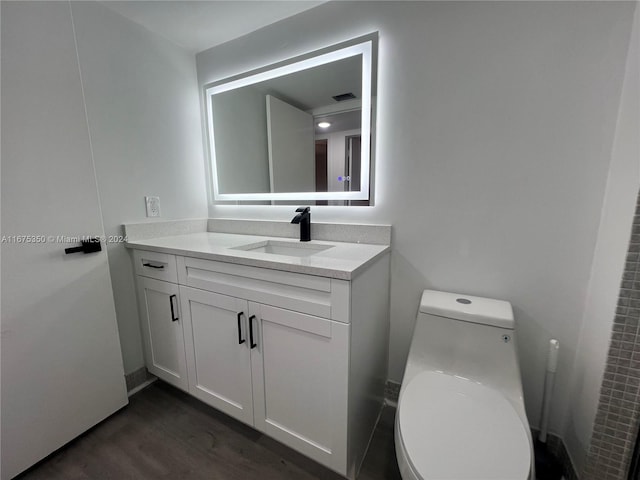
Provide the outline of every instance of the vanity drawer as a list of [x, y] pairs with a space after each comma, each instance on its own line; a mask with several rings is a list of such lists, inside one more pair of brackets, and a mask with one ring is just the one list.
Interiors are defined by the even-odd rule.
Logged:
[[187, 257], [177, 257], [178, 279], [180, 284], [241, 298], [261, 303], [344, 322], [349, 322], [349, 282], [323, 277], [262, 268]]
[[174, 255], [142, 250], [134, 250], [133, 254], [134, 258], [135, 271], [137, 275], [148, 277], [173, 283], [177, 283], [178, 279], [176, 263], [176, 258]]

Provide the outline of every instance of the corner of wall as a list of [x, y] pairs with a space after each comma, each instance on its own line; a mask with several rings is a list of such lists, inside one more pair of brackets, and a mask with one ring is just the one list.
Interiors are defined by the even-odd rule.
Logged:
[[629, 243], [640, 181], [640, 144], [637, 133], [640, 129], [640, 99], [639, 48], [640, 8], [636, 5], [634, 20], [631, 31], [624, 79], [619, 100], [619, 108], [607, 182], [601, 215], [597, 242], [595, 248], [578, 346], [576, 351], [571, 401], [572, 408], [563, 435], [568, 453], [580, 473], [586, 464], [600, 397], [603, 378], [612, 336], [612, 332]]

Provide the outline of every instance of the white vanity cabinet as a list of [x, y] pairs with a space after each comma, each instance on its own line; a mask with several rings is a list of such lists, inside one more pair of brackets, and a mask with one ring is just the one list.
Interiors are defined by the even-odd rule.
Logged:
[[250, 304], [250, 313], [255, 316], [259, 333], [255, 348], [252, 352], [252, 363], [254, 398], [254, 424], [257, 429], [340, 473], [346, 474], [348, 436], [349, 324], [260, 304]]
[[[148, 369], [163, 379], [188, 390], [190, 394], [349, 478], [354, 478], [363, 459], [383, 404], [387, 367], [389, 271], [389, 254], [380, 255], [363, 268], [355, 278], [341, 279], [176, 255], [175, 260], [177, 285], [145, 277], [159, 274], [162, 269], [144, 266], [144, 258], [153, 260], [148, 252], [135, 250], [134, 254], [144, 326], [150, 338], [146, 341]], [[149, 300], [168, 303], [168, 298], [155, 295], [158, 290], [180, 298], [180, 320], [173, 323], [170, 315], [163, 320]], [[178, 357], [185, 358], [186, 374], [179, 373], [180, 380], [188, 379], [186, 387], [166, 373], [179, 370]], [[162, 353], [175, 361], [158, 367], [158, 332], [163, 332]], [[183, 354], [170, 352], [168, 337], [183, 342]], [[155, 262], [171, 263], [168, 258], [156, 257]], [[169, 333], [179, 325], [181, 332]], [[161, 290], [160, 284], [172, 285]]]
[[137, 277], [138, 300], [142, 334], [145, 347], [145, 359], [148, 370], [159, 378], [183, 390], [188, 390], [188, 383], [183, 328], [183, 323], [179, 298], [179, 288], [177, 284], [155, 278], [166, 276], [167, 272], [167, 262], [172, 262], [175, 267], [175, 257], [171, 255], [165, 255], [152, 252], [143, 252], [135, 251], [134, 256], [135, 264], [140, 266]]
[[349, 326], [339, 322], [189, 287], [180, 286], [182, 304], [190, 393], [206, 403], [246, 423], [323, 464], [340, 471], [345, 471], [347, 444], [347, 410]]
[[247, 323], [248, 308], [247, 301], [233, 297], [182, 286], [181, 291], [182, 310], [185, 316], [184, 328], [190, 393], [206, 403], [248, 424], [253, 424], [253, 400], [251, 363]]

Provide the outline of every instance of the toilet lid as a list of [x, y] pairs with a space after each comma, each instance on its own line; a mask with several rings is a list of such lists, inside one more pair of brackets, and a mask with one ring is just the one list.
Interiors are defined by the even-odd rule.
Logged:
[[425, 480], [460, 480], [464, 479], [527, 480], [531, 464], [531, 453], [529, 439], [521, 418], [506, 398], [496, 391], [470, 380], [437, 372], [425, 371], [413, 378], [405, 389], [400, 399], [399, 416], [400, 437], [413, 469]]

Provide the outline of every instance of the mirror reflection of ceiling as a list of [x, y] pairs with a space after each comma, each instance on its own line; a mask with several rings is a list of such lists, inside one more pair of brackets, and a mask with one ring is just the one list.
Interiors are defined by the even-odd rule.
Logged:
[[[324, 135], [336, 132], [340, 132], [354, 130], [359, 130], [361, 126], [361, 110], [356, 110], [345, 112], [341, 112], [319, 116], [314, 118], [315, 124], [315, 135]], [[330, 127], [326, 128], [322, 128], [318, 126], [318, 121], [324, 121], [330, 123]]]
[[362, 98], [362, 55], [344, 59], [254, 84], [250, 87], [264, 94], [270, 94], [305, 111], [338, 103], [333, 96], [349, 93], [353, 94], [357, 100]]
[[151, 1], [120, 1], [102, 0], [102, 5], [160, 35], [193, 53], [197, 53], [246, 34], [319, 5], [326, 2], [313, 0], [297, 1], [272, 1], [268, 0], [252, 1], [191, 1], [173, 0]]

